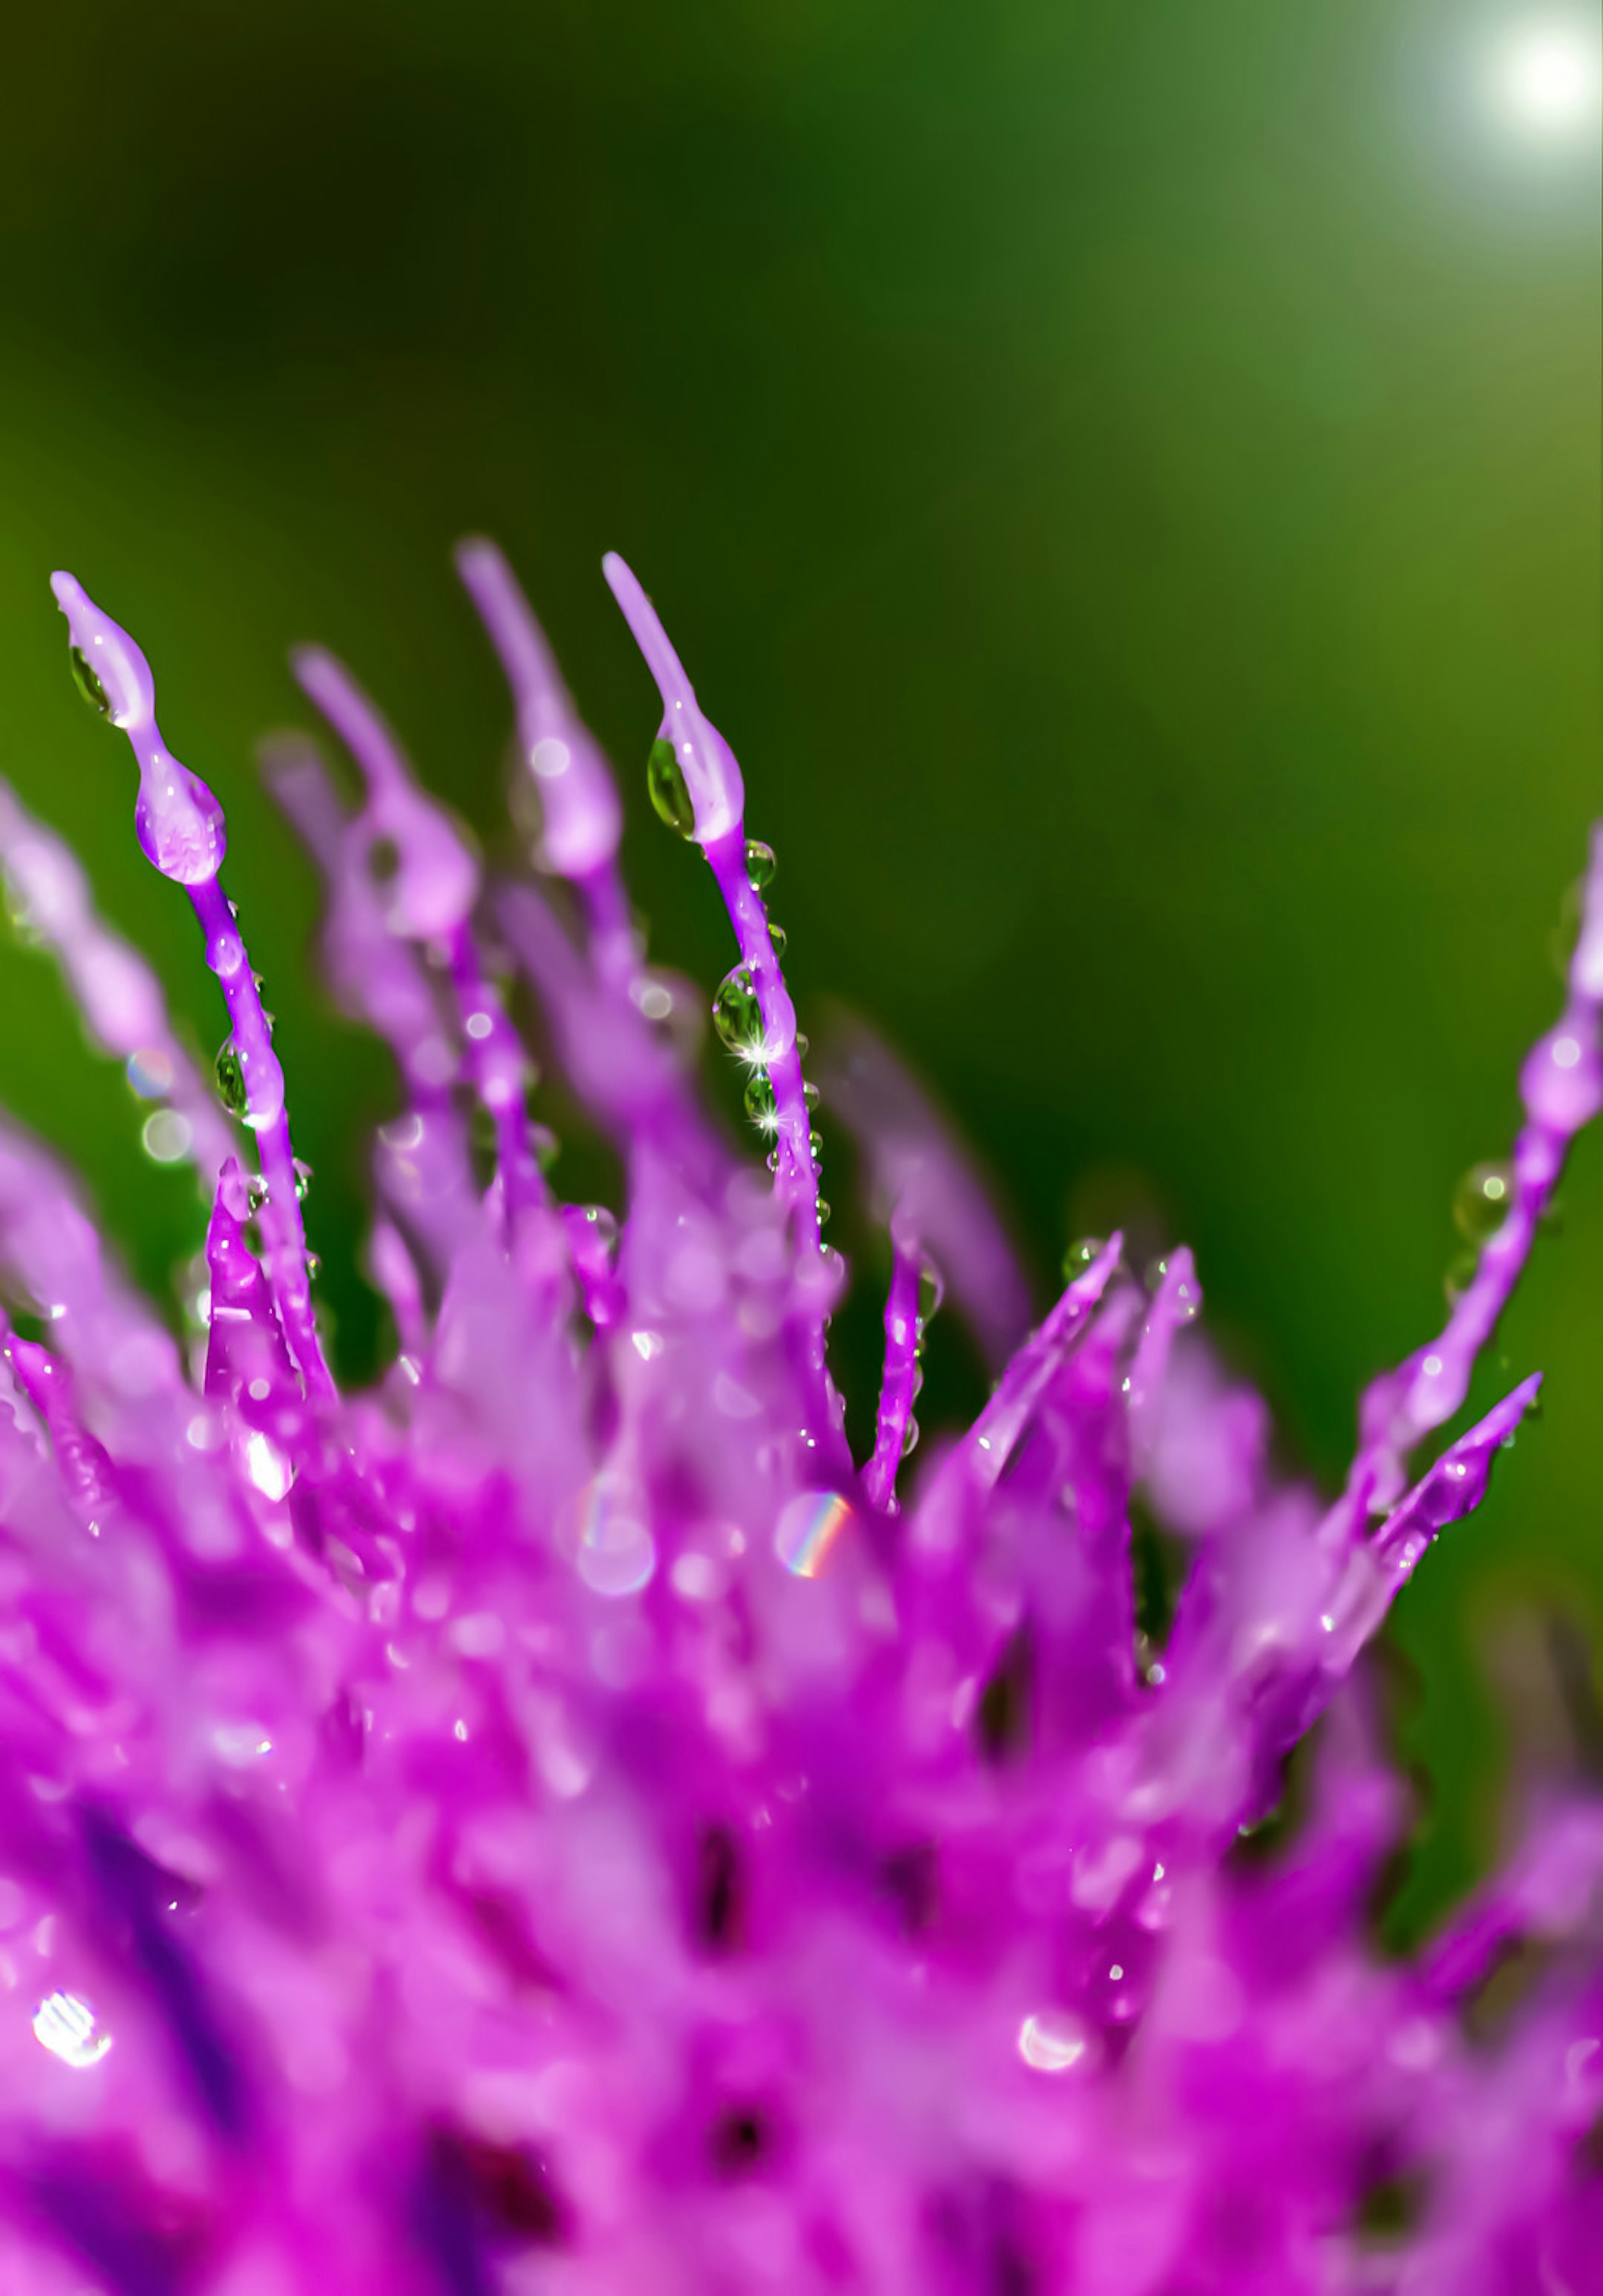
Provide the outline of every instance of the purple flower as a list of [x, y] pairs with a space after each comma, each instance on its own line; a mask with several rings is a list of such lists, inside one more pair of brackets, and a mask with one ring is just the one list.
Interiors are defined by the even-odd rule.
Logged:
[[[1331, 1505], [1271, 1470], [1265, 1407], [1208, 1347], [1189, 1251], [1138, 1282], [1115, 1238], [1082, 1252], [1062, 1300], [1022, 1342], [1024, 1285], [976, 1185], [916, 1088], [866, 1035], [841, 1037], [823, 1074], [860, 1139], [894, 1251], [873, 1454], [853, 1462], [825, 1344], [846, 1270], [822, 1237], [812, 1084], [764, 899], [774, 857], [746, 836], [742, 779], [632, 573], [609, 558], [606, 576], [662, 693], [652, 802], [704, 854], [731, 919], [737, 958], [712, 1007], [768, 1160], [735, 1152], [696, 1103], [683, 1052], [684, 986], [645, 968], [617, 876], [615, 788], [499, 554], [471, 542], [458, 562], [512, 687], [534, 875], [491, 882], [339, 664], [308, 652], [297, 675], [360, 769], [364, 802], [348, 815], [309, 743], [274, 748], [272, 783], [327, 878], [331, 983], [395, 1053], [405, 1103], [376, 1143], [371, 1272], [392, 1307], [401, 1351], [372, 1392], [341, 1396], [321, 1350], [282, 1072], [220, 868], [222, 809], [163, 744], [144, 656], [69, 575], [55, 578], [80, 687], [135, 748], [142, 849], [192, 898], [228, 1012], [217, 1110], [141, 961], [96, 919], [77, 864], [0, 784], [0, 854], [16, 911], [60, 958], [95, 1038], [128, 1065], [153, 1155], [194, 1160], [211, 1208], [192, 1342], [127, 1289], [49, 1156], [0, 1131], [0, 1280], [12, 1306], [0, 1422], [0, 2288], [20, 2296], [1203, 2296], [1393, 2290], [1411, 2296], [1578, 2296], [1599, 2285], [1603, 1802], [1557, 1782], [1517, 1862], [1416, 1962], [1380, 1955], [1365, 1906], [1405, 1819], [1357, 1662], [1430, 1540], [1471, 1511], [1537, 1391], [1533, 1377], [1426, 1464], [1421, 1447], [1458, 1413], [1575, 1133], [1603, 1100], [1603, 832], [1597, 835], [1564, 1013], [1524, 1068], [1525, 1130], [1481, 1191], [1492, 1228], [1443, 1332], [1367, 1392], [1347, 1487]], [[531, 987], [569, 1079], [623, 1157], [624, 1214], [559, 1200], [505, 983]], [[926, 1325], [945, 1291], [999, 1374], [979, 1419], [907, 1464]], [[1278, 1803], [1286, 1755], [1321, 1716], [1306, 1815], [1266, 1857], [1237, 1849]], [[1521, 2008], [1488, 2036], [1466, 2012], [1510, 1947], [1542, 1953]]]

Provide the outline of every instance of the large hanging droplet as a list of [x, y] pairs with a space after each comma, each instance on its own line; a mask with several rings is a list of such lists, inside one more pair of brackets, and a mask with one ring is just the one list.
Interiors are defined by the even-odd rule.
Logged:
[[694, 808], [673, 742], [660, 736], [651, 744], [647, 768], [648, 791], [652, 806], [663, 822], [683, 838], [691, 837], [695, 825]]
[[224, 1106], [233, 1115], [242, 1118], [247, 1112], [248, 1095], [241, 1055], [231, 1037], [220, 1049], [216, 1057], [215, 1074], [217, 1091]]
[[928, 1320], [940, 1308], [944, 1296], [944, 1281], [938, 1270], [929, 1259], [924, 1259], [920, 1267], [917, 1310], [917, 1322], [920, 1332]]
[[110, 716], [110, 701], [102, 681], [87, 657], [80, 648], [71, 645], [69, 650], [70, 669], [75, 687], [86, 704], [99, 715], [109, 719]]
[[1471, 1167], [1459, 1184], [1453, 1201], [1453, 1223], [1468, 1242], [1479, 1247], [1501, 1226], [1513, 1202], [1514, 1177], [1511, 1166], [1503, 1161], [1484, 1161]]
[[729, 1050], [751, 1058], [762, 1046], [765, 1033], [760, 1006], [750, 972], [743, 966], [737, 966], [724, 978], [716, 995], [712, 1008], [713, 1023], [720, 1039]]
[[788, 937], [783, 928], [771, 922], [769, 928], [771, 940], [776, 960], [782, 961], [788, 946]]
[[773, 882], [777, 869], [776, 857], [772, 848], [761, 840], [750, 838], [746, 840], [744, 857], [747, 877], [754, 891], [761, 895]]

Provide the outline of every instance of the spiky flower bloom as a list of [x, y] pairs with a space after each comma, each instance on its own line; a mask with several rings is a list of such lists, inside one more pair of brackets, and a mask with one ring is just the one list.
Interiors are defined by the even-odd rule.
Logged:
[[[1574, 1133], [1603, 1098], [1603, 835], [1597, 840], [1564, 1013], [1524, 1069], [1525, 1130], [1483, 1194], [1500, 1215], [1444, 1331], [1364, 1397], [1357, 1460], [1334, 1505], [1271, 1472], [1264, 1407], [1208, 1350], [1189, 1254], [1138, 1283], [1110, 1238], [1006, 1363], [977, 1423], [928, 1447], [901, 1500], [923, 1332], [941, 1281], [993, 1349], [1016, 1319], [1020, 1282], [972, 1181], [907, 1080], [862, 1043], [838, 1057], [838, 1098], [863, 1131], [895, 1250], [873, 1456], [853, 1463], [824, 1346], [844, 1268], [821, 1239], [811, 1087], [763, 896], [773, 857], [746, 838], [741, 777], [632, 575], [606, 570], [663, 695], [652, 799], [710, 865], [739, 955], [714, 1004], [773, 1170], [732, 1150], [698, 1108], [675, 1039], [674, 989], [643, 968], [616, 873], [617, 800], [503, 561], [473, 543], [459, 561], [515, 693], [522, 793], [540, 799], [539, 869], [568, 882], [565, 922], [534, 882], [489, 884], [364, 696], [324, 653], [297, 671], [361, 770], [364, 800], [348, 816], [309, 747], [274, 752], [274, 787], [328, 877], [332, 981], [393, 1048], [406, 1100], [378, 1140], [371, 1256], [402, 1350], [373, 1392], [339, 1395], [320, 1349], [282, 1076], [231, 903], [217, 800], [164, 746], [143, 655], [69, 576], [56, 578], [81, 689], [135, 749], [143, 849], [192, 898], [228, 1013], [218, 1115], [141, 963], [95, 920], [77, 865], [6, 792], [0, 844], [14, 903], [58, 953], [94, 1032], [150, 1098], [152, 1152], [194, 1158], [209, 1197], [204, 1334], [186, 1354], [120, 1278], [53, 1161], [12, 1131], [0, 1136], [0, 1274], [18, 1314], [0, 1427], [0, 2287], [19, 2296], [470, 2296], [497, 2289], [563, 2295], [1190, 2296], [1386, 2289], [1443, 2296], [1597, 2288], [1603, 2009], [1596, 1929], [1603, 1807], [1574, 1793], [1542, 1810], [1519, 1862], [1414, 1964], [1384, 1961], [1369, 1941], [1365, 1899], [1403, 1817], [1353, 1669], [1431, 1538], [1470, 1511], [1536, 1390], [1530, 1379], [1411, 1480], [1411, 1457], [1458, 1412]], [[559, 1201], [525, 1110], [529, 1066], [499, 985], [508, 959], [534, 988], [572, 1082], [622, 1153], [625, 1216]], [[1513, 1939], [1548, 1947], [1548, 1973], [1494, 2044], [1468, 2040], [1462, 2005]], [[1229, 1855], [1274, 1801], [1287, 1750], [1328, 1710], [1305, 1823], [1267, 1863]], [[1132, 1595], [1132, 1501], [1188, 1562], [1165, 1640]], [[1414, 2225], [1388, 2242], [1365, 2201], [1404, 2184], [1423, 2194]]]

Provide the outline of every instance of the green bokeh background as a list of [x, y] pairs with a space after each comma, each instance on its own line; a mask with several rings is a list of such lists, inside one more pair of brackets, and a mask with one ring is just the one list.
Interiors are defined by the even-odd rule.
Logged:
[[[0, 172], [0, 616], [5, 634], [4, 771], [86, 857], [107, 911], [151, 951], [208, 1050], [223, 1026], [185, 904], [138, 860], [127, 759], [73, 699], [45, 575], [67, 563], [139, 635], [159, 675], [167, 734], [225, 800], [231, 883], [274, 1009], [345, 1360], [372, 1357], [374, 1309], [356, 1278], [366, 1127], [394, 1106], [386, 1059], [331, 1015], [308, 964], [315, 888], [254, 778], [258, 733], [303, 715], [282, 664], [289, 643], [315, 634], [346, 654], [401, 726], [426, 776], [487, 831], [497, 816], [509, 708], [446, 560], [453, 537], [483, 526], [511, 551], [631, 797], [627, 860], [657, 955], [712, 982], [730, 958], [706, 876], [645, 812], [639, 771], [656, 712], [596, 563], [616, 545], [647, 580], [747, 775], [752, 828], [775, 844], [799, 1002], [838, 996], [873, 1015], [935, 1083], [997, 1177], [1043, 1296], [1067, 1236], [1123, 1196], [1197, 1246], [1214, 1324], [1273, 1398], [1292, 1460], [1338, 1475], [1360, 1382], [1440, 1315], [1456, 1177], [1512, 1136], [1517, 1059], [1556, 1008], [1548, 940], [1601, 798], [1598, 768], [1597, 146], [1522, 128], [1488, 92], [1487, 43], [1529, 12], [1416, 0], [704, 0], [704, 4], [289, 0], [271, 12], [87, 4], [12, 27]], [[1400, 1604], [1391, 1636], [1423, 1680], [1400, 1726], [1435, 1780], [1400, 1917], [1416, 1926], [1494, 1847], [1509, 1751], [1499, 1705], [1542, 1736], [1521, 1616], [1550, 1602], [1603, 1620], [1603, 1143], [1588, 1140], [1489, 1380], [1549, 1368], [1547, 1414]], [[0, 1095], [74, 1155], [139, 1272], [157, 1283], [193, 1241], [192, 1192], [137, 1152], [137, 1111], [117, 1070], [89, 1057], [52, 974], [0, 950]], [[968, 1374], [955, 1349], [932, 1388], [958, 1398]], [[871, 1300], [842, 1340], [861, 1358]]]

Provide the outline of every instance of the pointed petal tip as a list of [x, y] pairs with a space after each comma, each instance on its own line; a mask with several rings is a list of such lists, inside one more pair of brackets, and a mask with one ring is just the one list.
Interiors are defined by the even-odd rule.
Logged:
[[470, 534], [458, 538], [452, 547], [452, 560], [459, 577], [469, 580], [473, 570], [482, 566], [500, 566], [505, 563], [504, 554], [492, 538], [483, 535]]

